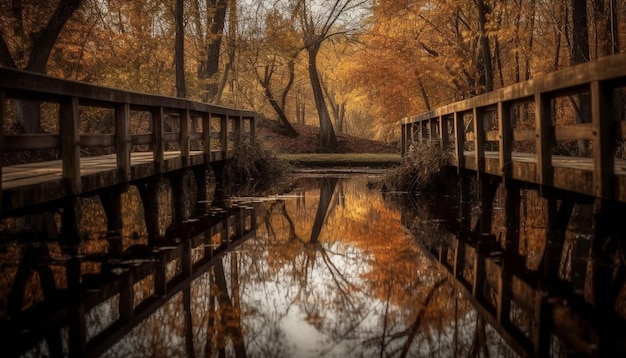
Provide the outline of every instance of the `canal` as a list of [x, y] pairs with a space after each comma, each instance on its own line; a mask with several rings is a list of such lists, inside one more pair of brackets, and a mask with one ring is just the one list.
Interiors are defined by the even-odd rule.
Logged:
[[[109, 234], [100, 199], [80, 199], [79, 243], [68, 244], [58, 235], [59, 213], [4, 220], [0, 250], [0, 350], [11, 356], [34, 357], [69, 356], [136, 357], [444, 357], [593, 356], [624, 353], [624, 279], [621, 225], [614, 226], [615, 235], [606, 240], [609, 261], [591, 260], [594, 209], [592, 203], [572, 205], [571, 218], [565, 226], [554, 222], [567, 205], [563, 199], [556, 202], [556, 218], [550, 215], [552, 203], [533, 190], [495, 186], [489, 205], [480, 196], [480, 185], [471, 181], [464, 195], [383, 193], [372, 184], [380, 181], [381, 174], [308, 174], [298, 176], [289, 192], [266, 196], [230, 197], [221, 205], [189, 201], [184, 220], [177, 221], [168, 210], [159, 210], [158, 237], [150, 237], [136, 187], [123, 194], [123, 232]], [[562, 249], [556, 253], [551, 235], [561, 225]], [[164, 208], [172, 206], [167, 187], [163, 187], [159, 204]]]

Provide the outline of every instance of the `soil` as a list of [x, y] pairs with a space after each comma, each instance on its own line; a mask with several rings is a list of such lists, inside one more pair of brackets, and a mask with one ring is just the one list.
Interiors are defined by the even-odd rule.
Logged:
[[[299, 134], [297, 138], [291, 138], [279, 133], [274, 122], [263, 121], [257, 129], [257, 138], [258, 142], [263, 144], [266, 148], [271, 149], [279, 153], [322, 153], [327, 152], [321, 148], [319, 142], [319, 127], [295, 124], [293, 126]], [[387, 144], [383, 142], [336, 133], [338, 145], [337, 153], [399, 153], [400, 150], [398, 144]]]

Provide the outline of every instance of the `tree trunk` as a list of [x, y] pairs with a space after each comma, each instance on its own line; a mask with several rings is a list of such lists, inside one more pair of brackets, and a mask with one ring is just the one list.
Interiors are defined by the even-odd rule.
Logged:
[[[43, 30], [36, 33], [28, 34], [24, 34], [24, 37], [32, 39], [30, 55], [27, 60], [27, 64], [24, 69], [33, 72], [46, 74], [46, 66], [51, 52], [63, 27], [81, 5], [84, 0], [60, 0], [54, 12]], [[40, 113], [40, 102], [36, 101], [16, 101], [17, 107], [17, 119], [18, 123], [26, 133], [35, 133], [40, 131], [41, 116]], [[7, 67], [16, 68], [16, 61], [12, 58], [4, 39], [0, 35], [0, 64]], [[14, 16], [19, 19], [23, 16], [20, 1], [15, 1], [13, 4]]]
[[309, 58], [309, 63], [308, 70], [315, 102], [318, 113], [320, 125], [320, 145], [322, 149], [329, 152], [334, 152], [337, 148], [337, 142], [336, 137], [328, 109], [325, 101], [320, 78], [317, 68], [316, 59], [320, 46], [319, 42], [307, 47]]
[[481, 57], [482, 61], [483, 68], [478, 70], [484, 75], [484, 82], [485, 92], [492, 92], [494, 87], [493, 74], [493, 68], [491, 58], [490, 42], [486, 31], [487, 19], [487, 15], [490, 11], [489, 7], [484, 2], [484, 0], [477, 0], [479, 20], [479, 42]]
[[[587, 62], [589, 61], [589, 54], [590, 54], [588, 37], [587, 5], [587, 1], [575, 0], [570, 0], [570, 5], [572, 13], [572, 37], [570, 59], [570, 65], [574, 65]], [[589, 94], [579, 94], [571, 101], [575, 111], [575, 123], [581, 123], [590, 122], [590, 104], [591, 100]], [[587, 149], [584, 140], [577, 140], [578, 155], [586, 155]]]
[[572, 13], [572, 36], [571, 51], [570, 64], [574, 65], [587, 62], [589, 61], [589, 52], [587, 9], [586, 1], [576, 0], [570, 0], [570, 6]]
[[184, 61], [184, 25], [183, 21], [184, 7], [184, 0], [177, 0], [175, 10], [175, 25], [176, 29], [175, 42], [175, 61], [176, 83], [176, 96], [182, 98], [187, 98], [186, 91]]
[[205, 85], [205, 89], [204, 102], [213, 102], [218, 94], [219, 86], [218, 82], [211, 78], [219, 72], [219, 61], [223, 32], [225, 24], [226, 13], [227, 5], [226, 0], [208, 0], [207, 5], [215, 9], [215, 13], [211, 19], [207, 19], [207, 22], [211, 23], [210, 33], [206, 37], [215, 36], [215, 39], [207, 43], [207, 47], [206, 58], [200, 66], [198, 75], [199, 79], [208, 81]]

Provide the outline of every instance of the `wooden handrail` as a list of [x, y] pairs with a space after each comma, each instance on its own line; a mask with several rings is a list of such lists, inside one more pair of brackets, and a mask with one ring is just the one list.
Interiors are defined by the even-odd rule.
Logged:
[[[152, 147], [156, 172], [163, 171], [164, 152], [167, 142], [176, 142], [179, 146], [184, 165], [188, 164], [191, 151], [191, 141], [203, 141], [201, 147], [207, 162], [216, 157], [211, 154], [219, 148], [222, 154], [217, 157], [224, 159], [228, 157], [229, 142], [239, 145], [244, 138], [254, 142], [255, 111], [225, 107], [178, 98], [127, 91], [61, 79], [30, 72], [0, 67], [0, 126], [7, 120], [7, 100], [31, 100], [58, 104], [60, 108], [58, 120], [59, 134], [0, 134], [0, 148], [2, 152], [55, 149], [60, 151], [63, 164], [63, 176], [71, 193], [77, 193], [81, 191], [80, 162], [80, 147], [114, 146], [117, 157], [117, 164], [121, 180], [126, 181], [131, 180], [131, 153], [135, 144], [146, 144]], [[114, 134], [101, 134], [79, 133], [80, 110], [82, 106], [99, 108], [114, 109]], [[130, 134], [131, 111], [144, 111], [150, 113], [152, 134]], [[179, 131], [166, 133], [164, 129], [164, 119], [169, 114], [178, 119]], [[219, 132], [215, 133], [211, 131], [211, 122], [214, 118], [220, 122]], [[248, 121], [252, 129], [246, 133], [242, 132], [242, 121]], [[232, 129], [228, 129], [228, 119], [237, 119]], [[192, 122], [197, 119], [202, 120], [201, 130]], [[214, 139], [221, 143], [210, 143]]]
[[[615, 162], [615, 142], [626, 140], [626, 123], [623, 118], [617, 118], [613, 109], [613, 90], [626, 86], [626, 52], [602, 58], [594, 62], [575, 66], [534, 79], [440, 107], [434, 110], [402, 119], [402, 153], [406, 153], [412, 142], [428, 140], [438, 142], [445, 146], [454, 145], [454, 158], [452, 164], [460, 168], [468, 168], [480, 172], [487, 171], [496, 172], [505, 178], [517, 175], [516, 179], [534, 182], [542, 186], [555, 186], [555, 167], [553, 161], [554, 144], [558, 141], [574, 141], [585, 140], [591, 142], [592, 165], [589, 169], [593, 171], [591, 189], [580, 189], [581, 192], [599, 197], [626, 200], [626, 182], [616, 181]], [[553, 118], [553, 103], [557, 97], [588, 95], [590, 105], [588, 122], [555, 126]], [[511, 163], [515, 161], [513, 157], [513, 142], [528, 141], [534, 144], [534, 168], [529, 169], [532, 173], [514, 174], [511, 170]], [[520, 104], [534, 104], [534, 126], [530, 128], [516, 128], [512, 123], [513, 118], [512, 108]], [[498, 170], [485, 168], [486, 142], [498, 142]], [[474, 145], [471, 151], [472, 162], [467, 162], [466, 142]], [[469, 115], [473, 121], [468, 126], [463, 118]], [[569, 190], [574, 184], [564, 184]], [[489, 123], [486, 118], [489, 112]]]

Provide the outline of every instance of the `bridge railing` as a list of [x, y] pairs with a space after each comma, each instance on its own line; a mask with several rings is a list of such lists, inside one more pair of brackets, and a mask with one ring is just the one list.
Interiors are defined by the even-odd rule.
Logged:
[[[202, 151], [205, 162], [227, 159], [235, 148], [245, 140], [253, 142], [255, 134], [255, 112], [223, 107], [178, 98], [125, 91], [55, 78], [39, 74], [0, 67], [0, 125], [6, 127], [10, 117], [15, 119], [19, 110], [17, 101], [25, 101], [39, 109], [41, 102], [52, 107], [48, 112], [55, 112], [52, 126], [59, 129], [51, 133], [18, 134], [0, 133], [0, 146], [2, 153], [39, 150], [44, 151], [57, 150], [63, 165], [63, 177], [70, 192], [77, 193], [81, 191], [80, 161], [86, 156], [85, 149], [108, 147], [116, 154], [120, 182], [132, 180], [131, 165], [131, 153], [148, 149], [152, 152], [155, 173], [162, 172], [164, 163], [164, 154], [169, 145], [179, 151], [184, 165], [188, 165], [192, 151]], [[88, 111], [101, 110], [107, 112], [113, 122], [108, 133], [90, 133], [80, 129], [86, 125], [85, 115]], [[146, 115], [149, 119], [144, 129], [131, 131], [131, 125], [138, 127], [130, 118], [138, 114]]]
[[[626, 84], [626, 53], [601, 58], [595, 62], [575, 66], [534, 79], [441, 107], [431, 111], [402, 119], [402, 150], [405, 154], [413, 142], [427, 140], [453, 150], [454, 158], [451, 164], [455, 166], [541, 184], [579, 191], [599, 197], [626, 199], [626, 183], [621, 176], [621, 166], [616, 167], [616, 152], [625, 148], [623, 142], [626, 138], [625, 97], [623, 88]], [[584, 176], [584, 180], [571, 179]], [[569, 161], [563, 157], [576, 159]]]

